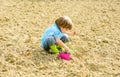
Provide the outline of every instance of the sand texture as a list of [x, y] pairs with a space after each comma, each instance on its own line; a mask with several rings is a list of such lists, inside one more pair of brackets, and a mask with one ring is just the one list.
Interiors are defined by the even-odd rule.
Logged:
[[[0, 0], [0, 77], [120, 77], [120, 0]], [[77, 51], [72, 55], [72, 59], [70, 61], [66, 61], [58, 59], [56, 55], [52, 55], [45, 52], [40, 45], [39, 41], [40, 41], [44, 31], [50, 26], [51, 26], [57, 17], [65, 15], [69, 16], [72, 20], [74, 24], [73, 30], [78, 32], [76, 36], [70, 36], [71, 42], [67, 43], [67, 44], [72, 50]]]

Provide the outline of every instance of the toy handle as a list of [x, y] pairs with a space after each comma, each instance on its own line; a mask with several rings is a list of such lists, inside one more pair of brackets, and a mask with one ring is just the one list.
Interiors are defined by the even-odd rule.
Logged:
[[75, 52], [76, 51], [70, 50], [70, 54], [74, 54]]

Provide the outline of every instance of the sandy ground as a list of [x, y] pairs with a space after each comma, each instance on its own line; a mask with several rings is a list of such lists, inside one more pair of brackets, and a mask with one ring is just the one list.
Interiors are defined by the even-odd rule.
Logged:
[[[6, 0], [0, 0], [0, 77], [120, 77], [120, 0], [60, 0]], [[39, 41], [45, 29], [49, 27], [54, 21], [57, 17], [67, 15], [73, 20], [74, 24], [73, 30], [77, 31], [77, 35], [73, 37], [71, 36], [70, 35], [71, 41], [72, 42], [67, 43], [68, 46], [75, 51], [76, 51], [76, 53], [72, 55], [72, 60], [68, 61], [66, 61], [58, 59], [56, 55], [52, 55], [45, 52], [40, 46]]]

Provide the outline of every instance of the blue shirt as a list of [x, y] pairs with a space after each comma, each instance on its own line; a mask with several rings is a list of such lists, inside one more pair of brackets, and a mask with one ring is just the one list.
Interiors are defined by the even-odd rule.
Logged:
[[46, 39], [50, 36], [54, 36], [55, 38], [59, 38], [60, 39], [64, 34], [61, 32], [56, 23], [54, 23], [51, 27], [46, 30], [41, 40], [41, 44], [43, 48], [44, 46], [43, 45]]

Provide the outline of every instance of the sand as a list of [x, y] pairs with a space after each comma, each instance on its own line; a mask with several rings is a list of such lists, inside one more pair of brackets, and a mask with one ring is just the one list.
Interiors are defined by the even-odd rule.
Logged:
[[[0, 0], [0, 77], [120, 77], [120, 0]], [[77, 51], [73, 54], [72, 55], [72, 59], [69, 61], [62, 60], [58, 59], [56, 55], [52, 55], [45, 52], [40, 45], [39, 41], [40, 41], [44, 31], [51, 25], [52, 25], [57, 17], [65, 15], [69, 16], [72, 20], [74, 24], [73, 31], [77, 31], [77, 35], [75, 36], [70, 36], [71, 42], [67, 43], [67, 44], [72, 50]]]

